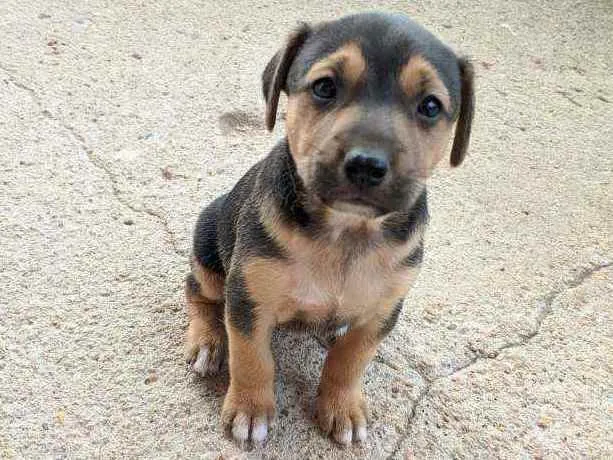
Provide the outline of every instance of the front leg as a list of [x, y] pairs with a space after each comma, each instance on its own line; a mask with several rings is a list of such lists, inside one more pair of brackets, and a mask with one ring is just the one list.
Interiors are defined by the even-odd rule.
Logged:
[[376, 353], [377, 348], [381, 341], [393, 327], [401, 310], [403, 301], [399, 300], [391, 309], [387, 309], [378, 320], [370, 321], [364, 325], [351, 330], [345, 335], [337, 338], [327, 356], [321, 376], [316, 409], [317, 420], [320, 427], [326, 434], [331, 434], [336, 441], [344, 445], [349, 445], [353, 441], [365, 441], [367, 433], [367, 406], [362, 394], [361, 378], [367, 365]]
[[236, 271], [228, 277], [226, 293], [226, 328], [228, 337], [229, 357], [230, 385], [224, 401], [222, 413], [222, 421], [231, 431], [233, 438], [242, 445], [250, 440], [257, 444], [263, 443], [267, 437], [268, 429], [275, 412], [274, 381], [274, 363], [270, 345], [271, 339], [271, 332], [274, 326], [271, 316], [257, 307], [250, 297], [243, 276]]

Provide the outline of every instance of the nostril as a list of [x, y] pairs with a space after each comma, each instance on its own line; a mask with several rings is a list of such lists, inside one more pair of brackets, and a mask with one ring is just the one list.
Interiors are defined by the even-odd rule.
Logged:
[[389, 167], [387, 160], [384, 155], [377, 152], [354, 151], [349, 152], [347, 160], [345, 164], [345, 171], [349, 180], [357, 185], [364, 186], [372, 186], [379, 185], [383, 180], [387, 173]]
[[348, 162], [345, 167], [345, 170], [348, 176], [353, 176], [359, 173], [360, 167], [358, 161], [353, 160], [353, 161]]
[[371, 176], [376, 179], [383, 179], [387, 172], [388, 167], [387, 163], [384, 159], [378, 158], [368, 158], [367, 163], [367, 167]]

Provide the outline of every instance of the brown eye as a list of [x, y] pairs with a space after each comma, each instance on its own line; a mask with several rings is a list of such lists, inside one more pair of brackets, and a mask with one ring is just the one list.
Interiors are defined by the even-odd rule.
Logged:
[[418, 112], [425, 117], [432, 119], [436, 118], [440, 113], [442, 108], [442, 104], [439, 99], [432, 95], [429, 95], [422, 100], [418, 107]]
[[336, 95], [336, 87], [335, 83], [333, 79], [328, 77], [324, 77], [317, 80], [313, 83], [312, 88], [313, 95], [318, 99], [324, 101], [328, 101], [334, 99]]

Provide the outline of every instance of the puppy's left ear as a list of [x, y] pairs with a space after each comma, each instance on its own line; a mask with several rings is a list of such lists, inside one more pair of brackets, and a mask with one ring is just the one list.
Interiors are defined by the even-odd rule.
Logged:
[[311, 28], [306, 24], [301, 24], [299, 28], [290, 35], [284, 48], [278, 51], [268, 63], [263, 73], [262, 78], [263, 91], [266, 104], [266, 125], [268, 130], [272, 131], [276, 121], [277, 108], [281, 90], [287, 92], [286, 80], [292, 63], [297, 54], [311, 32]]
[[474, 70], [472, 64], [465, 58], [459, 58], [458, 63], [460, 71], [461, 85], [461, 93], [460, 112], [456, 127], [454, 140], [450, 158], [450, 162], [453, 167], [460, 165], [465, 158], [469, 143], [474, 112], [475, 101], [474, 88]]

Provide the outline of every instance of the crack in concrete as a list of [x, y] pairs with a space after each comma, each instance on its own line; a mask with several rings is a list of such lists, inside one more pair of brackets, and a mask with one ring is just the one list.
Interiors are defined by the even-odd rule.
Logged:
[[159, 212], [146, 207], [139, 208], [122, 197], [121, 191], [113, 174], [99, 158], [94, 154], [93, 150], [88, 144], [84, 136], [77, 131], [76, 128], [69, 124], [46, 109], [41, 98], [34, 89], [19, 81], [17, 77], [7, 68], [0, 63], [0, 70], [3, 70], [8, 76], [9, 81], [18, 88], [27, 91], [38, 106], [43, 116], [58, 123], [79, 145], [85, 152], [90, 163], [104, 174], [110, 182], [112, 193], [117, 202], [126, 207], [137, 214], [146, 214], [154, 218], [162, 227], [168, 238], [173, 251], [181, 258], [187, 258], [186, 252], [179, 247], [176, 236], [170, 227], [168, 220]]
[[[595, 273], [603, 269], [613, 266], [613, 263], [607, 262], [599, 264], [593, 264], [581, 270], [574, 278], [569, 281], [562, 282], [560, 287], [551, 291], [537, 300], [537, 315], [533, 329], [519, 340], [507, 343], [499, 347], [492, 353], [487, 354], [483, 353], [477, 354], [467, 362], [455, 368], [450, 372], [432, 379], [424, 379], [425, 383], [425, 387], [415, 400], [411, 408], [404, 431], [404, 432], [396, 443], [392, 453], [388, 456], [388, 460], [396, 459], [402, 445], [409, 435], [408, 431], [417, 414], [417, 409], [428, 395], [437, 381], [444, 379], [451, 378], [458, 373], [474, 365], [481, 360], [485, 360], [496, 359], [502, 351], [523, 346], [529, 343], [540, 331], [543, 323], [546, 318], [552, 311], [552, 306], [555, 301], [562, 293], [580, 286], [582, 284]], [[385, 364], [385, 360], [381, 358], [377, 361]]]
[[608, 262], [601, 264], [594, 264], [581, 270], [573, 279], [562, 283], [560, 287], [551, 291], [544, 296], [537, 300], [537, 315], [534, 327], [531, 331], [523, 335], [520, 340], [506, 343], [495, 350], [494, 353], [479, 353], [465, 364], [456, 368], [451, 372], [440, 377], [443, 378], [450, 377], [482, 359], [495, 359], [501, 351], [525, 345], [540, 332], [542, 324], [551, 311], [552, 305], [559, 295], [569, 290], [579, 286], [595, 273], [613, 265], [613, 264]]

